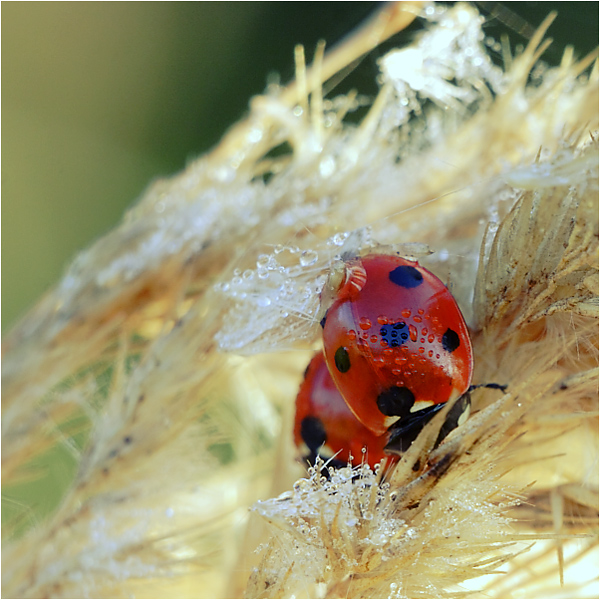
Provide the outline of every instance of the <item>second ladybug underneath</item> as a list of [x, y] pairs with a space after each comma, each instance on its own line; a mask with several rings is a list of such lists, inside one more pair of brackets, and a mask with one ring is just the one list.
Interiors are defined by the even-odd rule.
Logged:
[[318, 352], [312, 359], [308, 366], [296, 400], [296, 411], [294, 427], [294, 441], [307, 461], [313, 465], [317, 456], [328, 462], [332, 467], [345, 467], [349, 461], [356, 466], [364, 460], [373, 468], [387, 456], [384, 450], [387, 441], [386, 436], [377, 436], [358, 421], [345, 402], [335, 385], [327, 368], [322, 351]]

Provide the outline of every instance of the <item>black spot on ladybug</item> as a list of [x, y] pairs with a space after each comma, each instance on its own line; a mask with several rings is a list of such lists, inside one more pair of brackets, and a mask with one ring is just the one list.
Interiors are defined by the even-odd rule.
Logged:
[[380, 335], [387, 343], [391, 347], [397, 347], [403, 344], [408, 339], [409, 335], [406, 331], [401, 331], [407, 328], [405, 322], [400, 322], [392, 325], [383, 325], [380, 329]]
[[322, 422], [319, 418], [312, 416], [307, 416], [302, 421], [300, 431], [302, 438], [308, 447], [313, 453], [317, 453], [318, 449], [326, 443], [327, 437], [325, 429]]
[[381, 413], [387, 416], [404, 416], [408, 415], [415, 401], [415, 395], [407, 388], [394, 386], [383, 392], [377, 398], [377, 405]]
[[442, 346], [447, 352], [451, 353], [457, 349], [460, 345], [460, 339], [457, 333], [451, 329], [448, 328], [442, 337]]
[[325, 314], [321, 320], [320, 322], [320, 326], [324, 329], [326, 321], [328, 310], [327, 310]]
[[403, 265], [396, 268], [389, 273], [389, 278], [391, 282], [401, 287], [409, 289], [418, 287], [423, 282], [423, 277], [421, 273], [417, 268], [407, 265]]
[[346, 373], [350, 368], [350, 360], [349, 355], [345, 347], [339, 347], [336, 351], [334, 357], [336, 367], [338, 371], [342, 373]]

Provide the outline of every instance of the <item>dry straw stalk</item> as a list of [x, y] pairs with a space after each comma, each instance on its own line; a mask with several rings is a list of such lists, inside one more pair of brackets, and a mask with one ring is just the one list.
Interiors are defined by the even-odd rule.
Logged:
[[[174, 178], [156, 182], [116, 229], [78, 256], [62, 280], [6, 338], [3, 343], [2, 472], [5, 495], [31, 473], [32, 466], [58, 445], [70, 450], [78, 469], [55, 513], [30, 524], [31, 505], [4, 528], [2, 595], [9, 597], [205, 596], [298, 597], [498, 597], [589, 596], [597, 573], [598, 445], [597, 415], [598, 347], [598, 69], [593, 56], [577, 61], [568, 48], [558, 68], [541, 65], [547, 19], [521, 54], [504, 47], [505, 67], [494, 66], [484, 42], [481, 17], [473, 7], [399, 3], [387, 7], [329, 56], [318, 49], [311, 69], [305, 69], [303, 49], [297, 51], [298, 81], [253, 100], [249, 116], [227, 134], [220, 145]], [[290, 442], [294, 396], [312, 348], [318, 344], [319, 292], [336, 256], [346, 251], [363, 251], [380, 243], [424, 255], [422, 262], [450, 285], [472, 328], [477, 382], [507, 382], [506, 395], [490, 389], [474, 395], [474, 415], [437, 449], [432, 449], [440, 419], [431, 422], [385, 482], [367, 468], [340, 470], [328, 482], [313, 472], [303, 479]], [[404, 27], [419, 14], [425, 30], [408, 46], [388, 54], [380, 62], [381, 91], [358, 126], [347, 117], [364, 104], [361, 95], [323, 96], [322, 84], [377, 43]]]

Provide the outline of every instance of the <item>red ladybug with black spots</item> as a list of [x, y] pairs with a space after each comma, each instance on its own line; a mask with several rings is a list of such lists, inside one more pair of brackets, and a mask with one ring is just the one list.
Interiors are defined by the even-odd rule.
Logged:
[[[373, 468], [388, 455], [383, 451], [388, 439], [384, 436], [378, 436], [366, 428], [354, 415], [335, 386], [325, 362], [323, 353], [319, 352], [312, 359], [306, 370], [304, 379], [300, 387], [296, 402], [296, 410], [294, 428], [294, 440], [297, 447], [301, 449], [302, 456], [312, 465], [318, 455], [331, 466], [337, 467], [347, 466], [349, 460], [355, 467], [364, 461]], [[390, 456], [388, 462], [393, 462]]]
[[473, 368], [472, 348], [467, 327], [455, 300], [441, 280], [416, 262], [395, 255], [372, 254], [344, 261], [343, 268], [332, 274], [323, 298], [329, 293], [333, 299], [322, 321], [325, 360], [332, 378], [345, 401], [358, 420], [377, 437], [390, 432], [387, 452], [402, 453], [422, 428], [447, 401], [460, 398], [446, 420], [444, 435], [466, 418], [470, 404], [468, 394]]

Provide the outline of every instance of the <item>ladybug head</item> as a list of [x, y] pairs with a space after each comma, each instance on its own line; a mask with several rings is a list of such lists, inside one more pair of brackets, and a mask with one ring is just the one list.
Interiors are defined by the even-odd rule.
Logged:
[[348, 300], [353, 298], [363, 288], [366, 281], [366, 272], [360, 260], [356, 258], [346, 262], [342, 261], [336, 262], [332, 268], [328, 278], [321, 292], [320, 299], [321, 299], [319, 312], [317, 317], [322, 323], [328, 310], [335, 300]]

